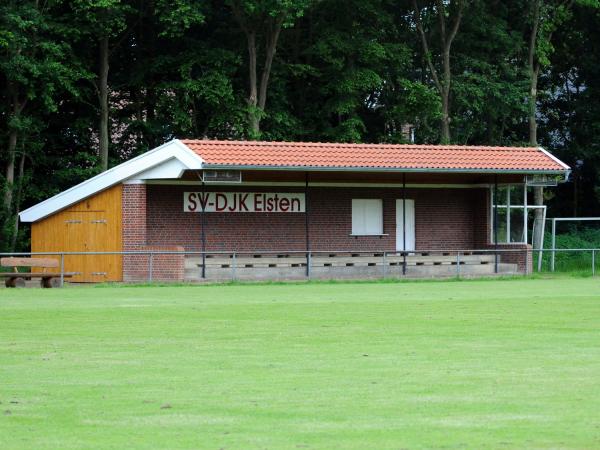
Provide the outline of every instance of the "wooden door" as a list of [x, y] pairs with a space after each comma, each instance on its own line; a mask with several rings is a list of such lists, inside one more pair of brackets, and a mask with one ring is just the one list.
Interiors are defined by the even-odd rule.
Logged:
[[[106, 252], [122, 250], [121, 224], [121, 186], [116, 186], [32, 225], [32, 251], [46, 252], [53, 251], [78, 252]], [[76, 282], [122, 281], [122, 255], [70, 255], [65, 257], [65, 271], [77, 274], [69, 280]]]
[[[90, 212], [86, 219], [85, 227], [87, 228], [84, 242], [85, 242], [86, 251], [106, 251], [107, 248], [114, 247], [109, 244], [115, 240], [111, 233], [113, 227], [110, 226], [110, 220], [104, 212]], [[112, 255], [94, 255], [88, 257], [85, 265], [86, 269], [85, 276], [88, 281], [94, 282], [109, 281], [115, 278], [117, 268], [115, 263], [121, 258], [116, 258]]]
[[[61, 214], [62, 223], [58, 223], [56, 228], [62, 228], [61, 232], [62, 237], [55, 236], [55, 239], [61, 241], [62, 247], [68, 252], [81, 252], [88, 251], [84, 243], [84, 239], [86, 232], [86, 212], [72, 212], [66, 211]], [[77, 274], [71, 278], [71, 281], [79, 282], [87, 281], [86, 277], [87, 269], [86, 265], [88, 258], [81, 255], [67, 255], [65, 258], [65, 271]]]

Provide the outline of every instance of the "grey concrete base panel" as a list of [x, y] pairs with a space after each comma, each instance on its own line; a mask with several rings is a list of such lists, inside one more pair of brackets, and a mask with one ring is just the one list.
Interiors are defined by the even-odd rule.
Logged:
[[[405, 275], [403, 274], [401, 265], [377, 265], [373, 266], [363, 265], [346, 266], [310, 267], [310, 279], [368, 279], [391, 278], [444, 278], [460, 276], [469, 277], [520, 274], [516, 264], [499, 263], [497, 274], [494, 269], [494, 264], [462, 264], [458, 266], [455, 264], [407, 266]], [[304, 280], [308, 278], [306, 266], [299, 267], [241, 267], [235, 268], [207, 267], [205, 280], [201, 276], [201, 267], [186, 268], [185, 281], [197, 282], [201, 281], [252, 280]]]

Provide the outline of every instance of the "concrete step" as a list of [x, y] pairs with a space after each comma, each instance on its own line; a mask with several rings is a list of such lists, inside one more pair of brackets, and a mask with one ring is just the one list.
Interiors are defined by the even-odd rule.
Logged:
[[[306, 267], [306, 257], [297, 255], [285, 257], [266, 256], [262, 257], [252, 257], [244, 256], [233, 258], [220, 255], [206, 258], [206, 267], [225, 268], [232, 267], [234, 263], [239, 268]], [[316, 267], [376, 266], [387, 265], [401, 265], [405, 258], [400, 255], [386, 255], [385, 259], [381, 256], [326, 256], [316, 255], [311, 258], [311, 266]], [[490, 264], [494, 262], [494, 255], [460, 255], [457, 261], [456, 255], [441, 255], [410, 255], [406, 257], [406, 265], [454, 265], [458, 262], [462, 265]], [[202, 258], [191, 257], [185, 259], [185, 268], [190, 270], [202, 266]]]
[[[459, 267], [455, 265], [411, 265], [406, 267], [406, 276], [402, 272], [402, 266], [367, 266], [363, 265], [349, 266], [321, 266], [311, 267], [311, 277], [315, 279], [357, 279], [389, 277], [427, 278], [442, 277], [453, 277], [459, 275], [464, 277], [475, 276], [486, 276], [519, 274], [517, 264], [499, 263], [497, 275], [494, 270], [494, 264], [466, 264]], [[238, 267], [235, 271], [235, 278], [242, 280], [306, 279], [306, 267]], [[228, 280], [233, 278], [233, 269], [207, 266], [206, 271], [206, 280]], [[190, 281], [201, 281], [201, 269], [197, 267], [185, 270], [185, 280]]]

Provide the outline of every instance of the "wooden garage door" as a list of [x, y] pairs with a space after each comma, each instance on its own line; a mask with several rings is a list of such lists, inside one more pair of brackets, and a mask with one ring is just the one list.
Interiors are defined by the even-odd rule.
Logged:
[[[122, 251], [121, 224], [121, 185], [112, 188], [32, 225], [32, 251], [65, 251], [69, 252], [114, 251]], [[65, 257], [65, 271], [78, 273], [70, 280], [78, 282], [122, 281], [122, 257], [118, 255], [72, 255]]]

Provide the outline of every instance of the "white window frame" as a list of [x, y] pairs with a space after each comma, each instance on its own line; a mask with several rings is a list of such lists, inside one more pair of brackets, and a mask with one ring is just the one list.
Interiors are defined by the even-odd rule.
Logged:
[[[352, 221], [352, 227], [351, 236], [380, 236], [384, 235], [383, 230], [383, 203], [382, 199], [364, 199], [352, 199], [351, 213]], [[373, 215], [373, 211], [369, 211], [369, 204], [371, 208], [377, 208], [375, 226], [370, 225], [368, 221], [369, 215]], [[363, 217], [358, 217], [360, 213]]]
[[[506, 239], [497, 241], [500, 244], [524, 244], [528, 243], [528, 212], [537, 209], [545, 209], [545, 206], [533, 205], [528, 205], [527, 200], [527, 190], [528, 186], [524, 183], [513, 183], [511, 184], [498, 184], [498, 187], [506, 187], [506, 195], [505, 204], [501, 204], [497, 205], [498, 209], [506, 209]], [[515, 241], [511, 242], [510, 237], [511, 211], [523, 209], [523, 231], [524, 241]], [[490, 233], [490, 242], [494, 243], [495, 200], [494, 197], [494, 185], [490, 185], [490, 204], [491, 208]], [[521, 187], [523, 190], [523, 204], [512, 205], [510, 201], [510, 195], [512, 187], [516, 188]]]

